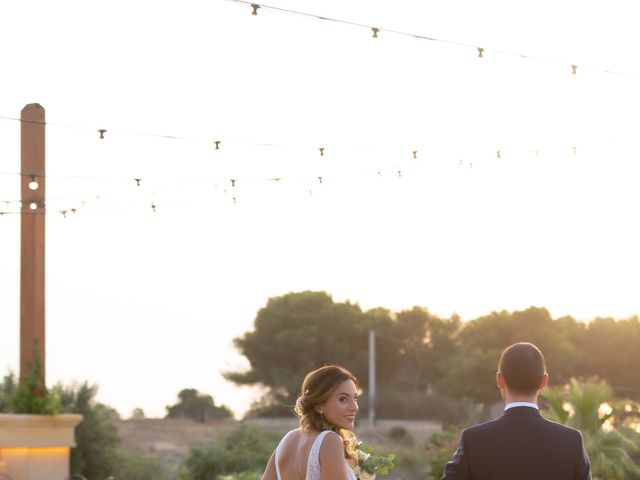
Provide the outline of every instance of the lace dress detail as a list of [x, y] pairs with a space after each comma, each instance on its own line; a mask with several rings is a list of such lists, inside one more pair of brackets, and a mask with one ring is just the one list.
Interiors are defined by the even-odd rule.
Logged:
[[[327, 434], [334, 433], [327, 430], [320, 433], [315, 440], [310, 450], [307, 465], [306, 476], [306, 480], [322, 480], [322, 476], [319, 457], [321, 445], [324, 438]], [[275, 453], [275, 466], [277, 478], [278, 480], [282, 480], [279, 467], [279, 452], [282, 441], [277, 447]], [[349, 480], [356, 480], [353, 472], [349, 465], [345, 459], [345, 466]]]

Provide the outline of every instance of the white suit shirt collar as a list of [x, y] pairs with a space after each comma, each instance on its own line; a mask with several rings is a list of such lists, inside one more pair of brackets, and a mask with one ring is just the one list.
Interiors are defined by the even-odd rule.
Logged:
[[505, 409], [505, 411], [511, 408], [518, 407], [529, 407], [538, 410], [539, 408], [537, 404], [529, 402], [511, 402], [507, 404], [506, 403], [504, 411]]

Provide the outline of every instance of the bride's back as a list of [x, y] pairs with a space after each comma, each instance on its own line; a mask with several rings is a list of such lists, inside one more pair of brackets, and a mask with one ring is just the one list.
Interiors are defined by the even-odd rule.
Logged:
[[305, 480], [311, 451], [315, 441], [320, 433], [316, 432], [304, 432], [300, 429], [295, 429], [286, 434], [278, 447], [277, 458], [277, 463], [280, 474], [280, 478], [290, 480]]

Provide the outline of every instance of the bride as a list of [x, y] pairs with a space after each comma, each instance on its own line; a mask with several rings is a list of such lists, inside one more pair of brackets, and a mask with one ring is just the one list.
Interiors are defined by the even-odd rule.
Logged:
[[308, 373], [305, 378], [294, 411], [300, 420], [300, 427], [289, 432], [284, 436], [272, 455], [262, 476], [262, 480], [356, 480], [352, 468], [356, 465], [357, 459], [352, 440], [355, 420], [358, 411], [357, 394], [359, 388], [357, 378], [345, 368], [335, 365], [327, 365]]

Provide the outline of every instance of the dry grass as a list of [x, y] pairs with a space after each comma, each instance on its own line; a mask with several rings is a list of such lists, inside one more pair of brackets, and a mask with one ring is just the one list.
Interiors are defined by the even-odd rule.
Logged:
[[[117, 427], [124, 444], [130, 450], [147, 454], [165, 461], [184, 461], [187, 457], [191, 446], [209, 442], [221, 433], [232, 430], [242, 423], [234, 420], [219, 420], [202, 423], [180, 419], [138, 419], [117, 421]], [[372, 428], [365, 419], [356, 428], [357, 436], [375, 448], [378, 453], [394, 452], [412, 456], [415, 462], [426, 460], [426, 445], [432, 434], [441, 430], [440, 424], [435, 422], [396, 420], [381, 420]], [[281, 435], [289, 430], [297, 427], [297, 418], [274, 418], [252, 419], [244, 421]], [[407, 479], [416, 476], [406, 473], [400, 464], [387, 479], [392, 480]], [[393, 427], [403, 427], [408, 435], [402, 439], [392, 439], [388, 434]]]
[[[213, 439], [218, 433], [236, 428], [241, 422], [229, 419], [212, 421], [203, 423], [182, 419], [138, 419], [134, 420], [122, 420], [117, 422], [118, 431], [125, 445], [133, 451], [155, 452], [172, 451], [179, 453], [187, 453], [190, 446], [207, 442]], [[440, 424], [436, 422], [399, 420], [379, 420], [374, 427], [369, 426], [367, 421], [361, 422], [356, 428], [357, 435], [368, 442], [377, 443], [388, 440], [388, 432], [393, 427], [404, 427], [417, 443], [424, 443], [430, 438], [432, 434], [441, 430]], [[297, 418], [262, 418], [250, 419], [243, 422], [261, 427], [274, 432], [283, 434], [289, 430], [297, 427]]]
[[136, 452], [142, 452], [161, 459], [182, 460], [187, 458], [191, 446], [208, 442], [221, 432], [236, 428], [238, 422], [231, 420], [222, 420], [200, 423], [191, 420], [179, 419], [138, 419], [134, 420], [122, 420], [117, 422], [118, 432], [126, 448]]

